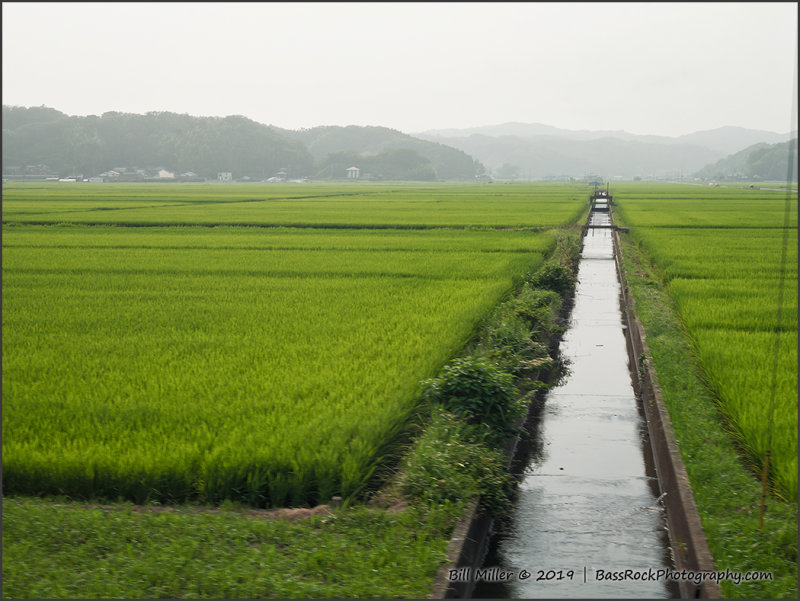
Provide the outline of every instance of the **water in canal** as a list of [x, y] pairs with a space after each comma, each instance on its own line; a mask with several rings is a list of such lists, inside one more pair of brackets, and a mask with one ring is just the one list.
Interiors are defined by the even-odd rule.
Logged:
[[[620, 287], [615, 267], [611, 229], [589, 229], [584, 241], [570, 325], [559, 347], [568, 370], [564, 378], [550, 389], [534, 426], [531, 458], [522, 478], [511, 528], [493, 541], [484, 566], [500, 568], [485, 575], [491, 581], [497, 573], [512, 574], [508, 583], [478, 581], [473, 598], [677, 598], [677, 588], [666, 579], [650, 580], [658, 569], [672, 569], [665, 518], [652, 465], [646, 427], [632, 387], [620, 306]], [[589, 224], [607, 224], [608, 213], [594, 214]], [[600, 575], [622, 572], [612, 579]]]

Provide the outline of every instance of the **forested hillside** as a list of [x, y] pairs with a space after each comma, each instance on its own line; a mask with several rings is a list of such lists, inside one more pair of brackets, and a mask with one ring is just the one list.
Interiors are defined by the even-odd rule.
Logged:
[[291, 173], [308, 173], [314, 169], [314, 159], [301, 143], [286, 138], [269, 127], [240, 116], [202, 118], [166, 112], [152, 112], [144, 115], [109, 112], [99, 116], [68, 116], [49, 107], [27, 108], [3, 106], [3, 173], [9, 173], [10, 167], [43, 164], [62, 175], [82, 174], [88, 177], [120, 166], [161, 167], [177, 173], [192, 171], [202, 176], [215, 177], [220, 170], [257, 178], [268, 177], [284, 167]]
[[775, 180], [782, 181], [787, 179], [789, 167], [792, 167], [791, 179], [797, 182], [797, 139], [788, 142], [773, 144], [756, 144], [705, 167], [694, 175], [707, 179], [750, 179]]
[[432, 181], [437, 180], [470, 180], [484, 169], [464, 152], [435, 143], [419, 140], [391, 129], [372, 127], [324, 127], [294, 132], [258, 123], [242, 116], [198, 117], [167, 112], [151, 112], [143, 115], [107, 111], [101, 116], [70, 116], [49, 107], [17, 107], [3, 105], [2, 162], [3, 175], [30, 172], [29, 166], [41, 166], [54, 175], [91, 177], [116, 168], [162, 168], [177, 175], [190, 172], [204, 178], [216, 178], [219, 172], [231, 172], [236, 179], [264, 180], [279, 174], [290, 179], [308, 177], [344, 178], [348, 167], [357, 166], [363, 175], [376, 179]]
[[363, 170], [390, 179], [392, 174], [407, 173], [416, 176], [408, 179], [432, 180], [459, 180], [470, 179], [485, 172], [485, 167], [465, 152], [443, 144], [419, 139], [390, 128], [369, 126], [323, 126], [296, 131], [280, 130], [288, 137], [302, 141], [320, 164], [320, 175], [340, 172], [355, 163]]

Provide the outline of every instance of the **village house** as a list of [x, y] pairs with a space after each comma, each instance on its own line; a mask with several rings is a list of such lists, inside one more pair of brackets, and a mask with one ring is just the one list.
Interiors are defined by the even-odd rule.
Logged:
[[178, 177], [178, 181], [185, 182], [202, 182], [206, 180], [196, 173], [192, 171], [186, 171], [188, 172], [181, 173]]

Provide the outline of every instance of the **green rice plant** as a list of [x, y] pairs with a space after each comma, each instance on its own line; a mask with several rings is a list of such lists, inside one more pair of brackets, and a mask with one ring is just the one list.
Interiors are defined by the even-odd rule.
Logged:
[[[707, 375], [696, 368], [697, 343], [690, 340], [667, 290], [658, 284], [659, 275], [626, 233], [621, 236], [623, 266], [626, 281], [636, 301], [637, 314], [645, 328], [652, 364], [656, 369], [663, 396], [689, 477], [702, 523], [717, 570], [765, 570], [775, 577], [768, 581], [735, 582], [726, 579], [720, 583], [725, 598], [782, 598], [793, 599], [797, 597], [797, 503], [768, 498], [764, 522], [760, 524], [761, 480], [754, 475], [752, 463], [741, 450], [741, 438], [720, 425], [720, 394], [709, 388]], [[744, 357], [737, 356], [736, 349], [731, 347], [732, 363], [744, 377], [752, 373]], [[764, 401], [761, 391], [754, 399]]]
[[261, 184], [228, 186], [188, 184], [131, 185], [99, 184], [72, 187], [14, 184], [4, 187], [3, 223], [54, 223], [138, 225], [176, 225], [309, 226], [343, 228], [366, 227], [400, 227], [424, 229], [435, 227], [492, 227], [543, 228], [573, 223], [585, 210], [588, 187], [584, 185], [550, 184], [490, 187], [483, 185], [347, 185], [313, 184], [275, 187]]
[[[462, 344], [481, 315], [509, 284], [471, 278], [460, 280], [379, 276], [352, 278], [308, 277], [297, 280], [249, 274], [221, 278], [208, 274], [107, 274], [20, 274], [8, 271], [4, 291], [4, 479], [7, 489], [19, 491], [24, 464], [58, 464], [64, 481], [49, 483], [43, 473], [27, 479], [26, 493], [50, 489], [84, 495], [91, 489], [104, 496], [142, 499], [148, 490], [162, 499], [181, 498], [196, 477], [205, 483], [197, 493], [215, 501], [236, 488], [238, 498], [267, 495], [261, 486], [254, 487], [250, 474], [257, 464], [277, 464], [280, 471], [297, 473], [285, 458], [324, 454], [333, 457], [323, 462], [321, 471], [332, 470], [343, 494], [351, 494], [393, 425], [408, 418], [416, 386], [409, 381], [408, 373], [424, 377]], [[158, 473], [184, 473], [184, 478], [165, 478], [172, 486], [164, 486]], [[133, 463], [145, 472], [132, 480], [129, 473]], [[443, 309], [460, 321], [441, 320]], [[330, 433], [333, 422], [348, 420]], [[371, 413], [361, 420], [352, 411]], [[421, 350], [436, 346], [437, 354]], [[362, 369], [374, 374], [365, 380]], [[43, 285], [52, 293], [42, 296]]]
[[[785, 202], [785, 192], [754, 189], [725, 187], [715, 188], [676, 184], [640, 184], [622, 183], [614, 186], [613, 194], [615, 219], [639, 227], [678, 228], [687, 227], [738, 228], [774, 228], [783, 226]], [[796, 194], [790, 211], [790, 224], [797, 224], [797, 199]]]
[[[640, 227], [634, 227], [631, 235], [657, 264], [666, 281], [676, 277], [693, 278], [711, 278], [740, 279], [747, 276], [774, 278], [780, 277], [784, 230], [780, 229], [701, 229], [683, 228], [679, 229]], [[786, 269], [797, 263], [797, 230], [789, 230], [788, 236]]]
[[697, 353], [706, 373], [710, 386], [722, 401], [722, 410], [727, 415], [739, 441], [755, 469], [761, 469], [766, 452], [771, 451], [771, 477], [777, 493], [791, 501], [796, 501], [797, 481], [797, 332], [782, 332], [778, 341], [778, 376], [774, 393], [772, 386], [772, 373], [774, 366], [775, 334], [768, 332], [760, 332], [696, 328], [692, 333]]
[[[656, 265], [692, 339], [708, 386], [714, 391], [740, 445], [756, 471], [760, 471], [767, 450], [771, 450], [771, 479], [777, 494], [795, 502], [797, 498], [797, 282], [797, 225], [784, 229], [785, 194], [745, 189], [693, 190], [687, 187], [662, 186], [659, 192], [637, 193], [637, 187], [624, 188], [616, 197], [616, 216], [631, 228], [631, 236]], [[797, 197], [789, 203], [796, 224]]]
[[778, 323], [778, 303], [780, 279], [710, 279], [676, 278], [670, 281], [668, 289], [680, 308], [686, 325], [692, 330], [699, 328], [718, 328], [748, 331], [796, 331], [798, 323], [796, 281], [783, 281], [783, 300], [780, 309], [780, 323]]
[[[106, 227], [8, 225], [4, 228], [3, 345], [3, 473], [6, 492], [167, 501], [232, 499], [260, 506], [314, 504], [338, 494], [352, 496], [362, 489], [414, 411], [421, 395], [419, 380], [430, 377], [472, 337], [489, 311], [554, 245], [553, 235], [531, 231], [454, 229], [395, 230], [286, 228]], [[199, 208], [226, 204], [225, 200], [192, 196], [192, 190], [181, 189], [181, 195], [159, 200]], [[433, 191], [408, 190], [408, 202], [421, 206], [411, 220], [424, 224]], [[101, 207], [115, 211], [100, 194], [83, 200]], [[475, 215], [492, 203], [475, 197]], [[78, 202], [74, 199], [29, 199], [24, 202]], [[530, 212], [530, 188], [518, 196]], [[310, 212], [316, 201], [297, 199]], [[254, 204], [239, 196], [226, 203]], [[146, 195], [119, 202], [146, 202]], [[374, 193], [399, 194], [394, 188]]]

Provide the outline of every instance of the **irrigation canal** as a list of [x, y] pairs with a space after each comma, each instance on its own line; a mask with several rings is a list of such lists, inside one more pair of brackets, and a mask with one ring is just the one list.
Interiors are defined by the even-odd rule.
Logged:
[[[659, 569], [673, 569], [665, 512], [660, 500], [646, 423], [632, 385], [620, 301], [621, 290], [615, 264], [609, 208], [598, 202], [593, 208], [584, 239], [571, 318], [559, 350], [566, 371], [559, 382], [552, 386], [538, 415], [533, 418], [528, 464], [521, 479], [518, 498], [510, 529], [492, 539], [483, 566], [514, 575], [500, 583], [489, 570], [486, 579], [477, 581], [472, 598], [679, 598], [678, 586], [664, 578], [652, 581], [637, 579], [600, 579], [598, 571], [647, 573]], [[520, 580], [522, 569], [530, 576]]]

